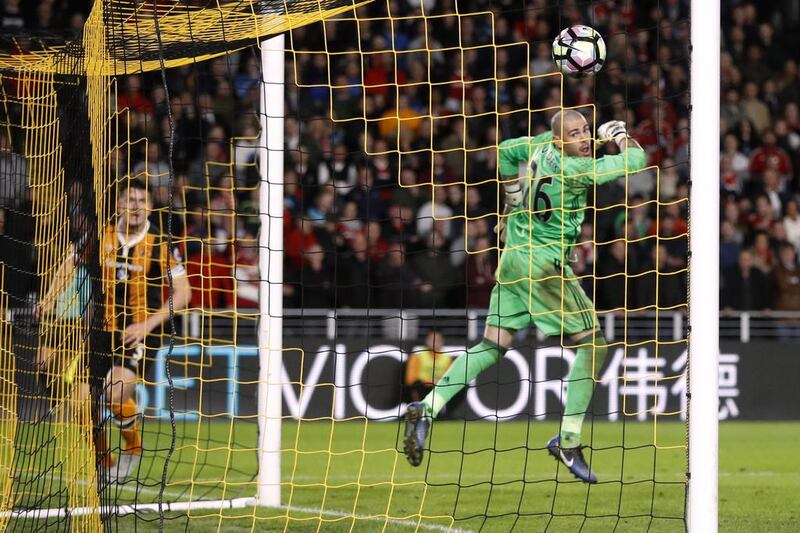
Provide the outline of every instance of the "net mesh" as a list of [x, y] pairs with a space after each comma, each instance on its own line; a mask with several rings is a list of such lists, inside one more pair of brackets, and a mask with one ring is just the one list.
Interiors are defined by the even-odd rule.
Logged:
[[[79, 35], [8, 35], [0, 55], [4, 244], [0, 331], [0, 405], [4, 430], [0, 439], [0, 523], [11, 530], [125, 527], [289, 529], [552, 530], [683, 527], [686, 480], [686, 338], [687, 74], [688, 18], [658, 2], [624, 3], [618, 12], [607, 2], [449, 2], [266, 1], [188, 2], [97, 1]], [[434, 424], [424, 464], [415, 470], [403, 459], [401, 414], [425, 389], [408, 368], [431, 356], [433, 375], [481, 337], [501, 245], [492, 229], [505, 215], [497, 162], [500, 141], [542, 133], [560, 109], [578, 109], [594, 124], [623, 119], [650, 155], [648, 169], [590, 190], [586, 205], [550, 206], [534, 202], [527, 215], [584, 216], [566, 282], [577, 281], [591, 299], [609, 347], [608, 363], [596, 370], [595, 400], [582, 432], [600, 485], [581, 485], [547, 455], [546, 442], [559, 431], [566, 372], [578, 348], [565, 332], [547, 340], [533, 328], [518, 336], [504, 359], [469, 386]], [[258, 507], [259, 355], [266, 349], [282, 352], [281, 501], [279, 507]], [[591, 79], [567, 79], [553, 71], [549, 44], [560, 29], [582, 21], [603, 33], [610, 53], [604, 70]], [[92, 365], [105, 349], [122, 363], [136, 354], [123, 348], [127, 328], [155, 316], [162, 319], [143, 340], [134, 412], [123, 415]], [[258, 40], [286, 31], [285, 150], [267, 150], [263, 71]], [[259, 309], [259, 290], [279, 282], [283, 292], [283, 346], [268, 346], [258, 335], [258, 323], [272, 318]], [[149, 229], [141, 242], [133, 229], [132, 180], [147, 185]], [[133, 446], [125, 430], [140, 432], [141, 463], [126, 477], [114, 479]], [[285, 256], [283, 279], [270, 279], [258, 259], [278, 248]], [[279, 184], [285, 194], [284, 213], [266, 212], [261, 188]], [[284, 227], [283, 247], [258, 239], [272, 223]], [[268, 176], [263, 164], [272, 156], [284, 159], [283, 176]], [[184, 310], [181, 289], [192, 288]]]

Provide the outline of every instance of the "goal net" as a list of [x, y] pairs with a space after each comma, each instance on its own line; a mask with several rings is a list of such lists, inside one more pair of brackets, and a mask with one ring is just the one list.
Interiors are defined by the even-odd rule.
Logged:
[[[246, 0], [198, 2], [105, 0], [96, 2], [77, 34], [7, 34], [0, 44], [0, 238], [4, 239], [0, 291], [0, 526], [10, 529], [188, 528], [473, 531], [682, 528], [686, 522], [687, 458], [689, 107], [689, 23], [687, 2], [456, 1]], [[501, 141], [546, 133], [558, 110], [578, 110], [587, 120], [593, 136], [602, 122], [621, 120], [648, 155], [645, 169], [586, 189], [585, 200], [565, 205], [533, 189], [524, 216], [566, 221], [554, 245], [569, 249], [558, 277], [559, 305], [529, 311], [533, 322], [516, 334], [506, 356], [471, 382], [433, 422], [421, 466], [411, 467], [402, 454], [407, 403], [421, 399], [453, 360], [482, 339], [503, 244], [494, 229], [509, 222], [498, 158]], [[591, 359], [592, 400], [583, 424], [583, 452], [600, 483], [584, 485], [548, 453], [547, 443], [560, 429], [569, 374], [583, 343], [598, 351], [601, 338], [608, 347], [605, 360]], [[563, 27], [586, 23], [603, 35], [609, 52], [602, 70], [590, 78], [566, 78], [552, 65], [551, 42]], [[585, 313], [590, 339], [577, 342], [563, 325], [557, 335], [537, 327], [549, 315], [569, 316], [568, 300], [577, 289], [593, 302]], [[596, 157], [617, 152], [596, 142]], [[571, 237], [563, 229], [577, 220], [579, 234]], [[528, 160], [518, 174], [530, 177]]]

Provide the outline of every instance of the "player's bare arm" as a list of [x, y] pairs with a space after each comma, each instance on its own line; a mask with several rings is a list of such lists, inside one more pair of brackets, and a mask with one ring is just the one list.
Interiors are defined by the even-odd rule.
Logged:
[[43, 297], [37, 303], [34, 309], [35, 318], [40, 318], [45, 314], [52, 311], [59, 295], [67, 285], [70, 275], [76, 266], [74, 254], [74, 244], [69, 244], [67, 253], [58, 266], [52, 276], [51, 281]]

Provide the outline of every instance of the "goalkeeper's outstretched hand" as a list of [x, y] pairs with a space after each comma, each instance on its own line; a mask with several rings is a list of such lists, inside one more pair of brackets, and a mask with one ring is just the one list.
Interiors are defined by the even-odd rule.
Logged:
[[604, 123], [597, 129], [597, 141], [601, 143], [605, 143], [612, 140], [621, 146], [621, 144], [628, 136], [625, 123], [622, 121], [615, 120]]

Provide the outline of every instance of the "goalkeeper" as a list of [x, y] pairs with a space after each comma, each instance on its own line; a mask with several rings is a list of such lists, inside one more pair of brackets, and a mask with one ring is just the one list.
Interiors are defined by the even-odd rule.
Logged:
[[[455, 361], [435, 387], [422, 401], [409, 404], [405, 416], [404, 453], [414, 467], [421, 463], [430, 422], [455, 395], [482, 372], [499, 361], [511, 345], [515, 332], [533, 323], [544, 335], [559, 337], [562, 345], [577, 347], [577, 357], [566, 378], [566, 404], [560, 432], [547, 443], [548, 451], [578, 478], [591, 484], [598, 481], [582, 454], [581, 429], [593, 392], [595, 380], [606, 357], [607, 349], [592, 302], [582, 289], [569, 264], [583, 221], [588, 192], [596, 185], [607, 183], [646, 166], [646, 155], [639, 144], [629, 136], [622, 121], [606, 122], [597, 131], [598, 142], [615, 142], [622, 153], [594, 159], [591, 128], [582, 114], [574, 110], [560, 110], [551, 120], [551, 131], [537, 136], [505, 140], [499, 147], [499, 167], [505, 190], [505, 213], [497, 227], [498, 235], [505, 243], [497, 271], [497, 283], [492, 291], [484, 338]], [[520, 164], [526, 164], [526, 176], [519, 176]]]

